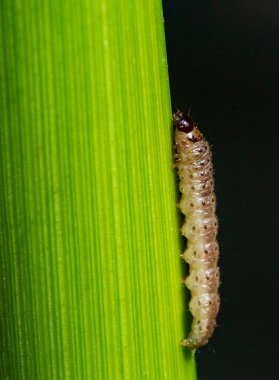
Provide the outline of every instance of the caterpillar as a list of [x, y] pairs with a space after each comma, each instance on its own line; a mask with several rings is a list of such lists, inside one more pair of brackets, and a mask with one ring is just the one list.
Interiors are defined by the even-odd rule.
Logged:
[[186, 216], [186, 220], [181, 228], [181, 232], [187, 239], [187, 246], [185, 252], [180, 255], [189, 265], [189, 276], [183, 282], [190, 291], [191, 295], [189, 306], [193, 319], [190, 333], [187, 338], [181, 341], [182, 345], [194, 350], [207, 343], [215, 328], [217, 315], [219, 310], [220, 300], [218, 292], [219, 284], [219, 270], [218, 266], [219, 248], [216, 238], [218, 227], [218, 222], [215, 214], [216, 204], [214, 189], [212, 158], [210, 146], [191, 117], [178, 110], [173, 115], [173, 122], [175, 126], [176, 166], [179, 178], [179, 189], [182, 195], [178, 205], [182, 213]]

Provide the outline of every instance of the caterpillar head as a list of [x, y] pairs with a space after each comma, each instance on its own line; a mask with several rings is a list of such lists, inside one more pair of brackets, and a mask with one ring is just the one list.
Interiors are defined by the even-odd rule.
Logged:
[[198, 131], [197, 125], [193, 120], [190, 115], [187, 115], [179, 110], [173, 114], [173, 122], [176, 128], [180, 131], [185, 133], [188, 140], [193, 142], [200, 141], [203, 137], [203, 136], [199, 130]]

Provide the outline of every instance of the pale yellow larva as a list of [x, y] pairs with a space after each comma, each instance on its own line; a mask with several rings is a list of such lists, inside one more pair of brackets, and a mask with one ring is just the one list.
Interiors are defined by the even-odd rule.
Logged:
[[185, 223], [180, 230], [187, 239], [187, 248], [181, 256], [189, 265], [189, 275], [184, 281], [191, 294], [191, 298], [189, 306], [193, 319], [191, 330], [188, 337], [181, 342], [184, 346], [194, 350], [207, 343], [214, 330], [220, 302], [218, 291], [219, 285], [219, 272], [218, 263], [219, 248], [216, 238], [218, 226], [217, 218], [215, 214], [216, 202], [214, 191], [212, 160], [210, 146], [203, 136], [190, 116], [178, 111], [172, 116], [175, 127], [176, 165], [180, 181], [179, 188], [182, 195], [179, 204], [180, 211], [187, 217]]

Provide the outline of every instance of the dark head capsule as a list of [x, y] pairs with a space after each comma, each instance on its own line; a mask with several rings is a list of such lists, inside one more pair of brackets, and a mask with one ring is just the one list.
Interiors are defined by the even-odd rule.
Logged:
[[182, 112], [178, 110], [173, 115], [173, 121], [175, 126], [180, 130], [185, 133], [189, 133], [190, 132], [195, 128], [195, 124], [191, 117]]

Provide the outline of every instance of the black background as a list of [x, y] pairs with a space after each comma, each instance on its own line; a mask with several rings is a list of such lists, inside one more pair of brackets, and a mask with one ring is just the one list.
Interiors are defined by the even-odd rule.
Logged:
[[278, 325], [279, 321], [278, 304], [278, 251], [279, 187], [278, 183], [279, 123], [279, 1], [258, 1], [236, 0], [232, 1], [170, 0], [163, 2], [171, 92], [173, 108], [178, 107], [187, 112], [190, 106], [192, 115], [213, 147], [219, 222], [219, 239], [221, 251], [220, 263], [222, 280], [221, 295], [222, 304], [218, 320], [218, 327], [208, 345], [197, 352], [198, 380], [236, 380], [279, 379]]

